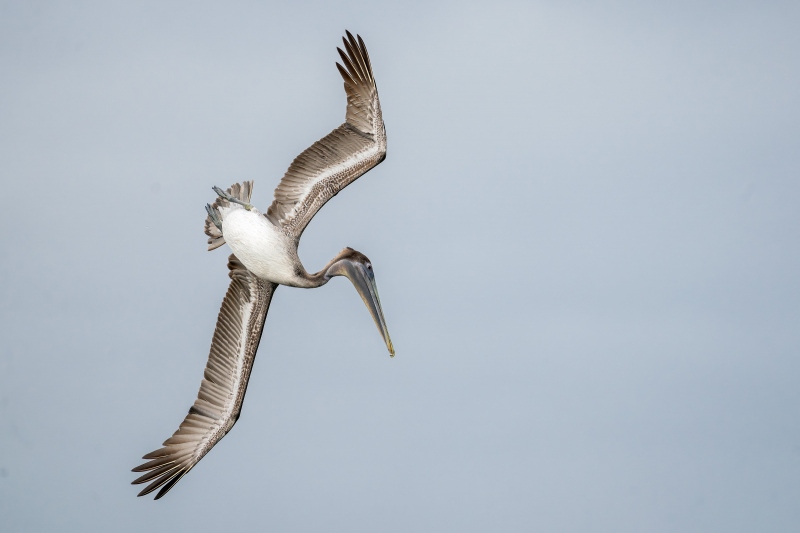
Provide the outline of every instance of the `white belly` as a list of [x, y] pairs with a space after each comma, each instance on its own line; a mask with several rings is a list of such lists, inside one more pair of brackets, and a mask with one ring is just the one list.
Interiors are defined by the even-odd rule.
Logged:
[[294, 268], [299, 263], [293, 241], [281, 232], [262, 215], [256, 211], [250, 211], [238, 206], [221, 210], [223, 237], [233, 252], [246, 268], [260, 278], [286, 285], [296, 285], [298, 277]]

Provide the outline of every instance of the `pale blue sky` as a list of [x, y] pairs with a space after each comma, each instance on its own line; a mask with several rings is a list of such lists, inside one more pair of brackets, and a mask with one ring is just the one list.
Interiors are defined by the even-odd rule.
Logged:
[[[800, 525], [800, 8], [792, 2], [320, 2], [294, 6], [256, 2], [77, 2], [0, 2], [0, 178], [3, 187], [0, 321], [0, 530], [12, 532], [88, 531], [567, 532], [795, 532]], [[175, 430], [196, 395], [219, 306], [227, 285], [226, 250], [206, 253], [203, 205], [215, 198], [210, 186], [255, 179], [254, 203], [265, 209], [283, 172], [296, 154], [343, 121], [344, 99], [335, 50], [345, 29], [360, 33], [369, 47], [387, 126], [389, 158], [325, 207], [305, 232], [300, 252], [308, 270], [316, 270], [344, 246], [358, 248], [374, 263], [386, 317], [398, 355], [391, 361], [362, 302], [345, 280], [315, 291], [280, 288], [273, 302], [241, 419], [234, 430], [163, 500], [137, 499], [130, 469]]]

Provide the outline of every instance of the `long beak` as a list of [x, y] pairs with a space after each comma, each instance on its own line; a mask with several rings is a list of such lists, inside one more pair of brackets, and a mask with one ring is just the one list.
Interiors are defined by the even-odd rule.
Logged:
[[382, 309], [374, 276], [372, 272], [361, 265], [354, 266], [348, 276], [355, 287], [368, 309], [387, 347], [391, 357], [394, 357], [395, 353], [389, 334], [385, 319], [383, 315]]

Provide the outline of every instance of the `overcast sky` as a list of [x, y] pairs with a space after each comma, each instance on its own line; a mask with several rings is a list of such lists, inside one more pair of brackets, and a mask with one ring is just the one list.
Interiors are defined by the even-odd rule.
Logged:
[[[257, 3], [253, 2], [0, 2], [0, 177], [3, 192], [0, 311], [0, 530], [11, 532], [93, 531], [456, 532], [797, 532], [800, 527], [800, 6], [797, 2], [401, 2]], [[370, 49], [390, 144], [386, 161], [324, 206], [304, 235], [299, 255], [312, 272], [348, 245], [372, 259], [397, 358], [390, 359], [369, 314], [348, 281], [336, 280], [319, 290], [277, 289], [240, 419], [233, 431], [161, 501], [138, 497], [130, 469], [174, 432], [197, 393], [220, 303], [227, 286], [227, 248], [208, 253], [202, 226], [212, 186], [255, 180], [254, 204], [266, 210], [280, 177], [297, 154], [343, 121], [345, 101], [335, 50], [345, 29], [360, 33]]]

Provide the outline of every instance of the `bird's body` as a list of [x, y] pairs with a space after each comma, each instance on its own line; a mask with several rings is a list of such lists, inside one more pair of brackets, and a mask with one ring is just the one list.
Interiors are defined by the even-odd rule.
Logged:
[[292, 163], [276, 189], [274, 201], [263, 215], [251, 205], [252, 182], [236, 183], [226, 191], [215, 188], [219, 197], [207, 210], [205, 226], [210, 251], [228, 243], [233, 253], [228, 262], [230, 285], [220, 310], [207, 363], [198, 396], [178, 430], [160, 448], [144, 456], [147, 462], [135, 468], [134, 472], [144, 472], [133, 484], [149, 483], [140, 496], [159, 490], [156, 499], [161, 498], [223, 438], [238, 420], [272, 296], [278, 285], [307, 288], [321, 287], [334, 277], [343, 275], [351, 281], [367, 306], [391, 355], [394, 351], [382, 312], [371, 262], [362, 254], [349, 248], [344, 249], [317, 273], [309, 275], [300, 261], [297, 250], [302, 233], [317, 211], [330, 199], [386, 157], [386, 138], [377, 91], [368, 54], [364, 42], [348, 33], [343, 42], [346, 51], [338, 50], [344, 66], [336, 64], [343, 79], [348, 102], [345, 123], [301, 153]]
[[301, 264], [297, 252], [297, 241], [274, 225], [255, 208], [248, 210], [237, 204], [231, 204], [230, 207], [220, 209], [225, 240], [234, 254], [250, 272], [259, 278], [283, 285], [298, 287], [307, 287], [306, 280], [300, 273]]

